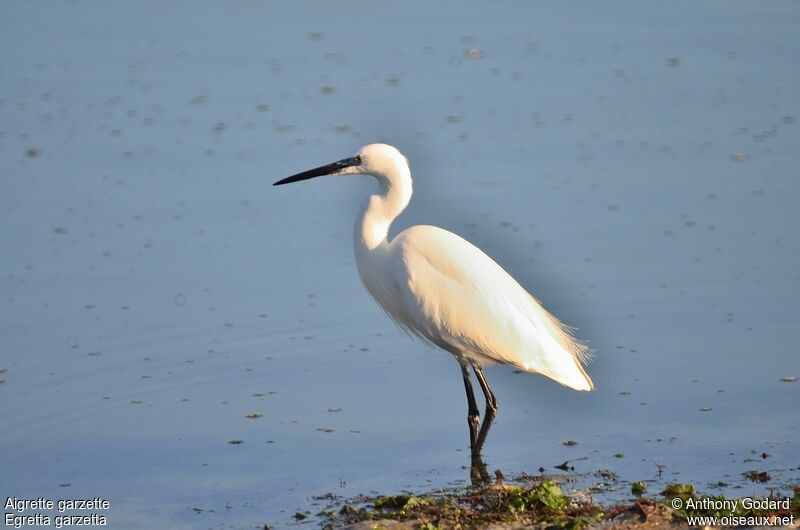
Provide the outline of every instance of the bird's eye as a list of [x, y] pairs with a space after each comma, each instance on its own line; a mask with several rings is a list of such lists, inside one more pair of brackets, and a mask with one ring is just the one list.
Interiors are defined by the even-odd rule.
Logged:
[[358, 164], [361, 164], [363, 161], [363, 156], [361, 155], [356, 155], [355, 159]]

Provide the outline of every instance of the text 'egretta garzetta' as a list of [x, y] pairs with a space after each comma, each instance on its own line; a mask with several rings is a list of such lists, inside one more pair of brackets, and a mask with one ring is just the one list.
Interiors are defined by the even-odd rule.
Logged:
[[[394, 147], [384, 144], [371, 144], [360, 149], [356, 155], [277, 181], [274, 185], [286, 184], [325, 175], [369, 174], [379, 181], [378, 191], [366, 199], [356, 219], [354, 234], [355, 257], [361, 280], [376, 302], [405, 330], [453, 354], [460, 364], [468, 402], [468, 419], [472, 457], [478, 458], [499, 405], [482, 371], [482, 366], [495, 363], [509, 364], [522, 370], [543, 375], [575, 390], [588, 391], [594, 386], [582, 365], [588, 360], [588, 349], [572, 337], [568, 329], [549, 313], [501, 267], [479, 249], [457, 235], [438, 227], [421, 225], [409, 228], [389, 241], [388, 234], [392, 222], [408, 206], [412, 193], [412, 180], [407, 159]], [[485, 396], [485, 413], [482, 425], [469, 374], [470, 367], [474, 372]]]

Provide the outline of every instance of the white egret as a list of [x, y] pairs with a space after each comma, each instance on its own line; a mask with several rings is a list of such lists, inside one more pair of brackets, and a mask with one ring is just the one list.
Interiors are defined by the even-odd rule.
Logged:
[[[378, 179], [378, 191], [366, 199], [356, 219], [354, 233], [355, 257], [360, 278], [368, 291], [380, 306], [403, 330], [451, 353], [460, 364], [468, 402], [468, 420], [472, 456], [478, 458], [499, 405], [487, 382], [481, 367], [495, 363], [508, 364], [525, 371], [543, 375], [575, 390], [586, 391], [593, 389], [593, 384], [582, 365], [588, 360], [589, 350], [572, 336], [569, 330], [550, 314], [498, 264], [476, 247], [455, 234], [437, 227], [423, 225], [411, 227], [390, 240], [388, 236], [390, 225], [407, 206], [412, 194], [412, 180], [407, 159], [394, 147], [384, 144], [372, 144], [361, 148], [355, 156], [297, 174], [274, 183], [280, 185], [326, 175], [368, 174]], [[470, 367], [474, 372], [485, 396], [485, 413], [482, 425], [470, 379]]]

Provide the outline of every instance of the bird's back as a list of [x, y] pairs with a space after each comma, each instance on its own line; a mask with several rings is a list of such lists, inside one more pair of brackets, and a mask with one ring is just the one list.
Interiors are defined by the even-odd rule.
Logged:
[[382, 267], [371, 268], [379, 275], [367, 278], [359, 265], [362, 278], [369, 291], [387, 313], [405, 329], [461, 358], [483, 365], [498, 362], [512, 365], [524, 370], [544, 375], [577, 390], [592, 390], [593, 384], [581, 365], [588, 357], [588, 349], [572, 337], [567, 328], [545, 310], [518, 282], [482, 251], [459, 236], [437, 227], [421, 225], [407, 229], [386, 245], [375, 259], [385, 260]]

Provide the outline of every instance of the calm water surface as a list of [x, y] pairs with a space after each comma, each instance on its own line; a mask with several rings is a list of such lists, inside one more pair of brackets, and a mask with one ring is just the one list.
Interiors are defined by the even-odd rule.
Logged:
[[[584, 485], [607, 483], [606, 499], [626, 498], [630, 481], [651, 481], [651, 493], [669, 481], [695, 482], [702, 491], [762, 495], [770, 486], [785, 493], [798, 479], [798, 384], [779, 380], [800, 374], [797, 304], [800, 299], [800, 183], [797, 178], [800, 117], [800, 6], [795, 2], [535, 5], [465, 7], [462, 3], [421, 3], [401, 12], [386, 4], [135, 2], [5, 2], [0, 5], [0, 375], [0, 496], [110, 499], [109, 524], [115, 528], [247, 528], [290, 525], [297, 510], [315, 513], [326, 503], [313, 496], [433, 489], [469, 481], [466, 406], [458, 366], [449, 355], [429, 350], [399, 333], [361, 289], [352, 258], [351, 227], [357, 206], [375, 187], [368, 177], [329, 179], [273, 190], [273, 180], [348, 155], [373, 140], [394, 143], [411, 159], [416, 197], [393, 231], [420, 223], [439, 225], [468, 238], [495, 258], [597, 351], [589, 369], [598, 391], [580, 395], [536, 376], [497, 366], [486, 372], [502, 406], [484, 454], [490, 467], [511, 476], [570, 461]], [[741, 474], [752, 469], [770, 472], [769, 484], [750, 484]], [[606, 468], [619, 475], [615, 482], [590, 474]]]

